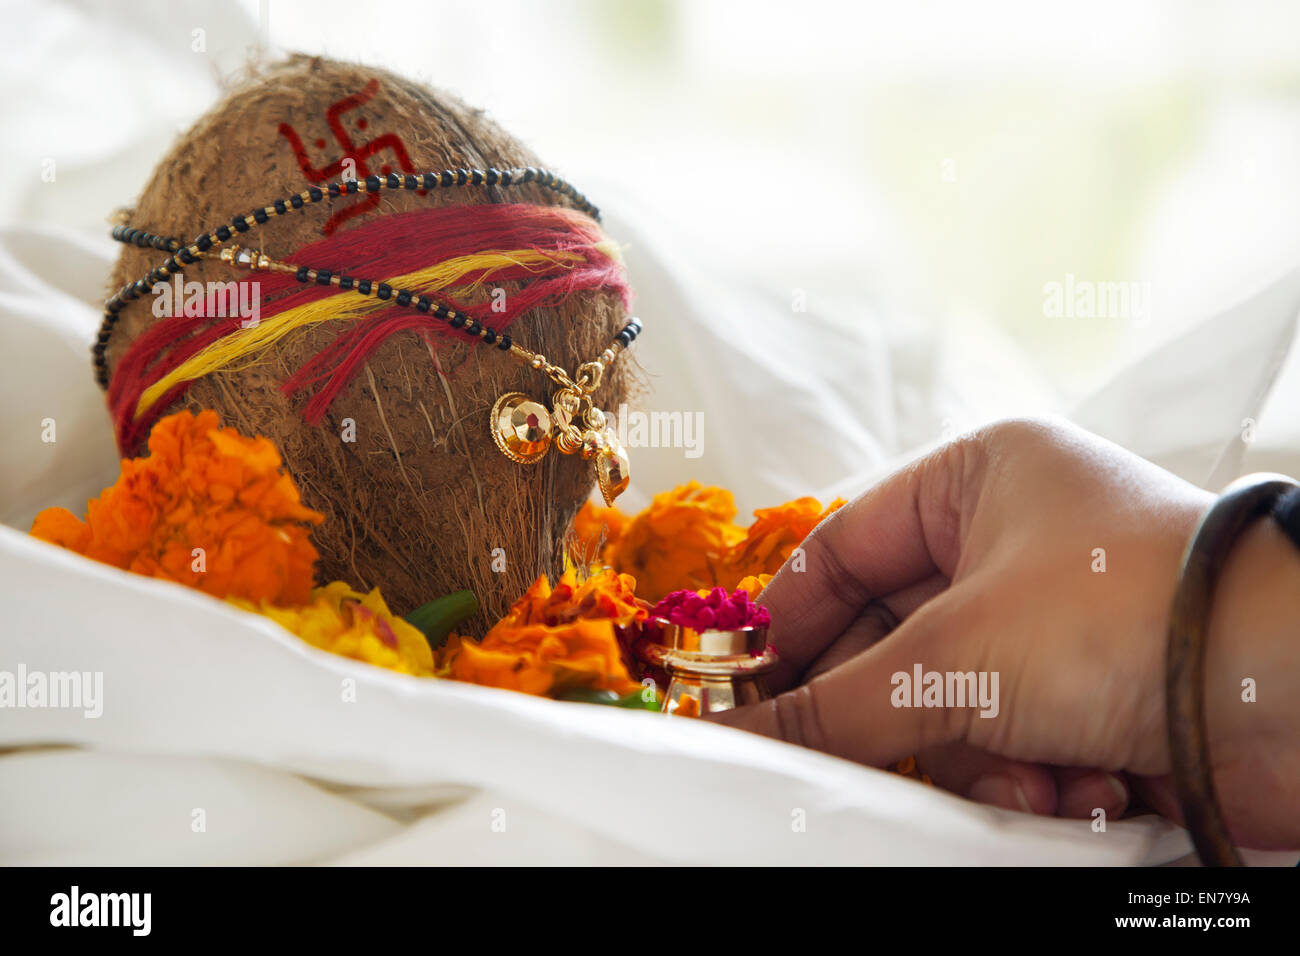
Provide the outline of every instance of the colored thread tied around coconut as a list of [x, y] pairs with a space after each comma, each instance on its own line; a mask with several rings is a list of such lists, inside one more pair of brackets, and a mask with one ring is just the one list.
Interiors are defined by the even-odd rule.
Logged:
[[[481, 340], [425, 312], [333, 284], [305, 285], [291, 273], [261, 272], [210, 291], [191, 282], [183, 297], [172, 295], [171, 316], [153, 325], [133, 341], [114, 370], [107, 394], [120, 450], [125, 454], [138, 447], [155, 421], [197, 380], [214, 372], [245, 367], [260, 360], [267, 347], [325, 322], [342, 320], [352, 324], [280, 385], [288, 395], [309, 394], [301, 413], [315, 425], [369, 357], [392, 336], [405, 331], [460, 340]], [[485, 204], [443, 207], [386, 216], [298, 250], [291, 259], [334, 274], [375, 275], [385, 284], [415, 292], [474, 320], [490, 316], [493, 329], [503, 330], [530, 309], [557, 305], [580, 291], [612, 291], [628, 307], [632, 296], [618, 249], [589, 216], [569, 208], [526, 204]], [[488, 283], [517, 282], [520, 288], [507, 295], [477, 302]], [[230, 303], [255, 301], [261, 312], [255, 324], [229, 307]]]

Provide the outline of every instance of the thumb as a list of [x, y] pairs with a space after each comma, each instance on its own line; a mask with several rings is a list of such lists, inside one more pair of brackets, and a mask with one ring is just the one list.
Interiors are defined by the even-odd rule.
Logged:
[[[925, 604], [885, 638], [863, 652], [801, 686], [770, 699], [742, 708], [705, 715], [705, 719], [873, 766], [883, 766], [931, 747], [964, 739], [973, 710], [969, 707], [914, 706], [914, 690], [910, 687], [917, 664], [923, 671], [944, 670], [971, 671], [978, 655], [973, 641], [955, 641], [957, 619], [956, 600], [951, 590]], [[971, 667], [951, 666], [960, 657], [968, 657]]]

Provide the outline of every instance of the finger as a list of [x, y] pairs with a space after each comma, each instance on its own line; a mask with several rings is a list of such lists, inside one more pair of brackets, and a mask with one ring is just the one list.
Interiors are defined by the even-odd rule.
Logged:
[[708, 715], [706, 719], [875, 766], [884, 766], [929, 747], [965, 738], [971, 713], [966, 708], [895, 705], [895, 674], [911, 675], [917, 662], [943, 669], [943, 659], [979, 658], [978, 642], [952, 639], [962, 612], [951, 591], [924, 605], [892, 634], [850, 660], [791, 691], [747, 707]]
[[1058, 816], [1082, 819], [1095, 818], [1097, 810], [1102, 810], [1107, 817], [1119, 817], [1126, 811], [1130, 800], [1130, 793], [1128, 785], [1121, 775], [1104, 770], [1087, 768], [1056, 768], [1055, 774], [1058, 794]]
[[978, 802], [1011, 810], [1048, 815], [1057, 814], [1059, 801], [1057, 781], [1051, 768], [1043, 765], [1005, 758], [962, 743], [955, 743], [925, 750], [917, 755], [917, 766], [931, 777], [939, 786]]
[[854, 621], [871, 601], [942, 573], [950, 577], [958, 557], [960, 518], [957, 503], [962, 497], [964, 445], [948, 445], [900, 470], [829, 516], [801, 543], [799, 559], [786, 562], [758, 599], [772, 614], [770, 637], [782, 658], [769, 680], [774, 689], [787, 689], [817, 656]]
[[924, 603], [948, 587], [948, 579], [941, 575], [935, 575], [925, 581], [869, 604], [860, 617], [855, 621], [811, 663], [798, 680], [803, 683], [843, 663], [872, 646], [887, 635]]
[[1134, 775], [1130, 781], [1132, 789], [1141, 800], [1145, 804], [1158, 814], [1180, 825], [1185, 825], [1184, 817], [1171, 774], [1157, 776], [1144, 776]]
[[890, 609], [881, 602], [873, 602], [864, 609], [861, 615], [810, 664], [799, 679], [799, 683], [805, 683], [850, 660], [867, 650], [894, 630], [900, 622]]
[[949, 578], [943, 574], [936, 574], [923, 581], [909, 586], [884, 597], [881, 601], [900, 622], [910, 617], [923, 605], [947, 590], [950, 584]]

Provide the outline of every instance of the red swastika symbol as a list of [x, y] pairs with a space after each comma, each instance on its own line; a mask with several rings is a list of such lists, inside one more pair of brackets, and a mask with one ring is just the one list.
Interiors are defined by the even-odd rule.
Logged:
[[[380, 86], [378, 79], [371, 79], [361, 92], [350, 95], [331, 105], [326, 112], [327, 123], [342, 153], [338, 159], [320, 168], [313, 164], [299, 135], [289, 123], [280, 123], [278, 130], [289, 142], [301, 170], [310, 183], [320, 183], [338, 179], [351, 159], [356, 178], [362, 181], [372, 173], [368, 160], [385, 150], [391, 149], [398, 165], [404, 173], [413, 175], [416, 171], [400, 138], [394, 133], [383, 134], [361, 144], [355, 144], [340, 120], [342, 115], [363, 105], [373, 98]], [[376, 207], [379, 202], [379, 193], [364, 193], [357, 201], [333, 213], [322, 230], [325, 235], [331, 235], [343, 222]], [[364, 118], [357, 121], [358, 128], [366, 130], [368, 123]], [[385, 163], [379, 172], [385, 175], [393, 169]], [[323, 149], [325, 141], [317, 139], [316, 146]]]

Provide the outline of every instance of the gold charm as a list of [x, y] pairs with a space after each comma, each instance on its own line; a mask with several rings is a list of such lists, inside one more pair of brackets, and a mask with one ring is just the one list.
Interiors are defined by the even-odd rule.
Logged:
[[510, 392], [500, 396], [494, 404], [491, 412], [490, 423], [492, 435], [497, 446], [507, 457], [516, 462], [525, 464], [537, 462], [546, 455], [551, 443], [551, 414], [542, 404], [519, 392]]
[[562, 387], [553, 393], [551, 409], [519, 392], [504, 393], [494, 403], [490, 418], [491, 431], [497, 447], [511, 460], [524, 464], [539, 461], [553, 444], [565, 455], [578, 454], [594, 463], [598, 485], [607, 506], [612, 506], [616, 498], [627, 489], [630, 479], [630, 465], [627, 453], [607, 425], [606, 415], [591, 402], [590, 391], [600, 380], [598, 363], [589, 363], [580, 369], [579, 383], [575, 383], [559, 370], [548, 372]]
[[579, 413], [583, 403], [583, 395], [571, 389], [562, 388], [555, 391], [552, 397], [552, 420], [558, 431], [565, 431], [572, 424], [573, 420]]
[[630, 479], [630, 463], [625, 450], [611, 432], [605, 432], [603, 445], [596, 454], [596, 466], [598, 483], [606, 506], [612, 506], [615, 500], [628, 486]]

